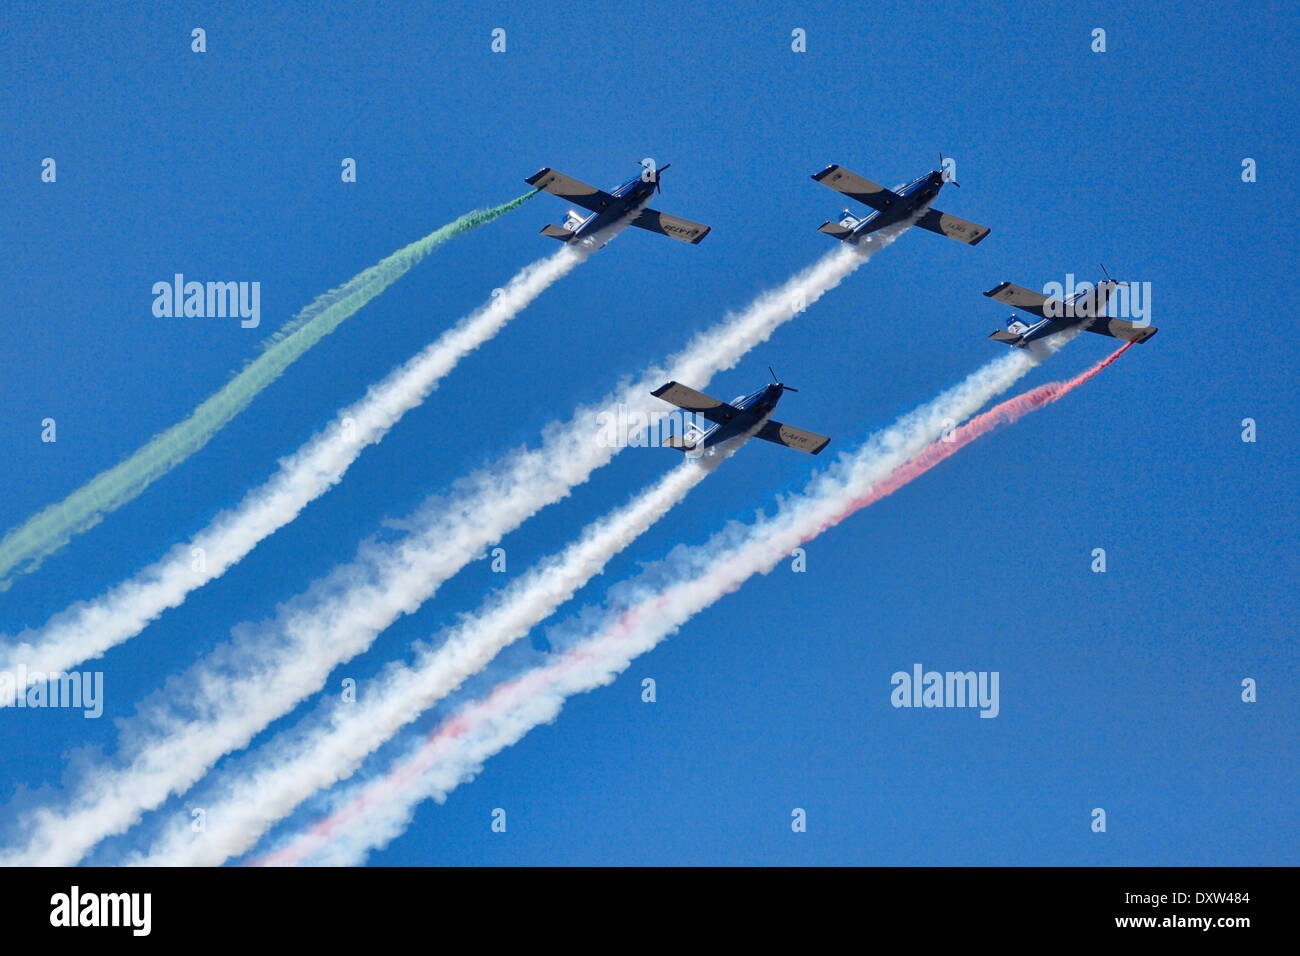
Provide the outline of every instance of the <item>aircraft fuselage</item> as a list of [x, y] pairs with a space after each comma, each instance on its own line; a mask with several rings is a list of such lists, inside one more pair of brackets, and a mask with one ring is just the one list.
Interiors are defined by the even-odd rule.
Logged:
[[612, 226], [631, 213], [638, 207], [647, 204], [655, 189], [655, 181], [645, 182], [640, 175], [624, 183], [610, 194], [612, 200], [602, 204], [603, 208], [591, 213], [574, 230], [574, 241], [587, 239]]
[[[1028, 343], [1048, 337], [1079, 325], [1090, 325], [1097, 321], [1106, 322], [1105, 314], [1112, 294], [1120, 286], [1117, 282], [1106, 280], [1081, 290], [1065, 301], [1055, 300], [1059, 307], [1059, 314], [1048, 313], [1048, 317], [1039, 319], [1025, 330], [1018, 341], [1011, 343], [1013, 347], [1025, 347]], [[1015, 321], [1014, 315], [1008, 322]]]
[[703, 433], [695, 442], [694, 447], [706, 449], [718, 445], [756, 429], [767, 418], [771, 416], [784, 391], [784, 387], [779, 384], [769, 384], [734, 404], [740, 411], [729, 420], [723, 423], [716, 424]]
[[933, 171], [904, 186], [898, 193], [900, 199], [891, 202], [886, 210], [875, 210], [859, 221], [846, 241], [857, 242], [871, 233], [887, 227], [921, 215], [935, 200], [944, 183], [943, 174], [937, 171]]

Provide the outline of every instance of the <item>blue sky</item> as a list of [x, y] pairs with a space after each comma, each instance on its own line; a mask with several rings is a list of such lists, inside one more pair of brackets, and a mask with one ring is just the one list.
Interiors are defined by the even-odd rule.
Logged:
[[[846, 448], [993, 357], [1005, 310], [979, 294], [1004, 279], [1032, 287], [1098, 271], [1152, 284], [1155, 337], [1068, 398], [986, 439], [809, 545], [806, 574], [778, 570], [709, 608], [610, 687], [573, 699], [555, 724], [537, 729], [371, 860], [379, 864], [529, 863], [1238, 864], [1300, 862], [1296, 827], [1296, 348], [1291, 329], [1295, 13], [1283, 3], [1155, 11], [1142, 4], [745, 5], [718, 11], [540, 2], [528, 7], [278, 4], [259, 13], [128, 4], [56, 18], [46, 7], [8, 7], [2, 17], [5, 243], [0, 272], [8, 313], [0, 439], [0, 527], [10, 529], [188, 413], [310, 299], [459, 213], [521, 194], [524, 178], [545, 164], [606, 189], [628, 178], [644, 155], [673, 164], [657, 207], [714, 228], [698, 248], [643, 233], [625, 235], [546, 293], [359, 460], [342, 483], [221, 579], [103, 660], [111, 719], [211, 647], [352, 555], [357, 543], [460, 475], [518, 445], [828, 250], [816, 227], [845, 204], [808, 177], [831, 161], [895, 186], [954, 156], [961, 190], [944, 189], [941, 207], [993, 230], [976, 249], [916, 231], [902, 238], [714, 384], [724, 399], [759, 386], [769, 364], [798, 388], [782, 416]], [[554, 245], [536, 233], [568, 207], [542, 195], [507, 217], [443, 248], [304, 357], [202, 452], [0, 596], [0, 630], [10, 634], [119, 581], [207, 523], [353, 398]], [[746, 448], [583, 591], [576, 604], [599, 603], [611, 582], [804, 484], [817, 461], [771, 446]], [[502, 542], [519, 572], [676, 463], [668, 451], [630, 451]], [[115, 746], [113, 722], [57, 712], [6, 712], [0, 798], [58, 780], [74, 749]], [[154, 318], [150, 287], [174, 273], [262, 282], [262, 329], [242, 330], [237, 320]], [[893, 709], [889, 675], [918, 661], [928, 668], [1000, 671], [1001, 715]], [[502, 584], [480, 561], [335, 676], [365, 675]], [[1113, 343], [1088, 335], [1026, 381], [1062, 379], [1105, 355]], [[494, 807], [508, 808], [509, 833], [489, 832]], [[1240, 702], [1241, 678], [1258, 680], [1259, 703]], [[790, 832], [790, 808], [807, 809], [808, 833]], [[207, 30], [207, 54], [189, 52], [192, 27]], [[357, 159], [358, 182], [340, 183], [341, 158]], [[39, 182], [43, 157], [57, 159], [58, 183]], [[658, 703], [640, 702], [641, 678], [657, 680]], [[1107, 810], [1108, 833], [1090, 833], [1089, 812]], [[57, 419], [57, 444], [39, 441], [44, 417]], [[1107, 549], [1107, 573], [1088, 570], [1095, 547]], [[506, 29], [506, 53], [489, 51], [494, 27]], [[1241, 182], [1244, 157], [1258, 162], [1258, 182]], [[807, 31], [807, 53], [791, 52], [792, 29]], [[1257, 421], [1258, 441], [1241, 442], [1242, 419]], [[1094, 27], [1106, 29], [1106, 53], [1089, 49]]]

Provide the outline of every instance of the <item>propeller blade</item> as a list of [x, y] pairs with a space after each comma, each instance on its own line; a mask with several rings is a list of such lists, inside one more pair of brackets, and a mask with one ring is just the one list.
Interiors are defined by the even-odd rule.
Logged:
[[795, 392], [799, 391], [796, 388], [786, 385], [779, 380], [775, 373], [773, 368], [769, 366], [769, 372], [774, 383], [780, 387], [785, 391]]

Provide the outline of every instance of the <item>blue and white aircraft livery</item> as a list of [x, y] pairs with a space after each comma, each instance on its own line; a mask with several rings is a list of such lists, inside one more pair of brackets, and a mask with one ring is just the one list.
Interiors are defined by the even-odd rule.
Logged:
[[777, 403], [785, 391], [797, 392], [794, 388], [775, 381], [748, 395], [727, 403], [672, 381], [653, 391], [652, 395], [700, 416], [715, 424], [707, 430], [691, 430], [685, 437], [673, 436], [664, 443], [695, 457], [725, 442], [744, 437], [755, 437], [817, 455], [831, 440], [827, 437], [783, 424], [770, 418]]
[[530, 185], [568, 200], [590, 211], [586, 216], [571, 209], [560, 226], [548, 225], [541, 230], [542, 234], [567, 243], [583, 240], [596, 249], [606, 244], [596, 235], [628, 217], [630, 225], [697, 245], [710, 232], [710, 227], [659, 212], [646, 206], [655, 191], [660, 191], [660, 177], [672, 164], [657, 168], [648, 160], [642, 163], [641, 173], [619, 186], [610, 194], [546, 167], [526, 179]]
[[872, 212], [859, 218], [845, 208], [837, 222], [826, 221], [818, 230], [842, 241], [857, 244], [870, 234], [892, 225], [914, 219], [913, 225], [975, 246], [990, 233], [990, 228], [963, 220], [934, 208], [932, 204], [945, 182], [951, 181], [940, 171], [934, 170], [909, 183], [898, 193], [870, 181], [835, 163], [812, 175], [813, 179], [871, 208]]
[[1106, 315], [1114, 293], [1126, 284], [1107, 278], [1092, 286], [1087, 286], [1068, 298], [1049, 297], [1009, 282], [1003, 282], [983, 295], [1039, 318], [1037, 322], [1024, 322], [1014, 313], [1007, 319], [1006, 330], [998, 330], [990, 334], [991, 339], [1016, 347], [1024, 347], [1031, 342], [1079, 326], [1088, 331], [1140, 344], [1155, 335], [1158, 329], [1145, 322], [1138, 323]]

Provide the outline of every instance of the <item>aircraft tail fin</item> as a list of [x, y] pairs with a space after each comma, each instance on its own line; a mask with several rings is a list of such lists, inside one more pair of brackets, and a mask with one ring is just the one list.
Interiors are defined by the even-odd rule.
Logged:
[[559, 226], [549, 224], [541, 230], [541, 234], [567, 243], [573, 239], [574, 233]]

